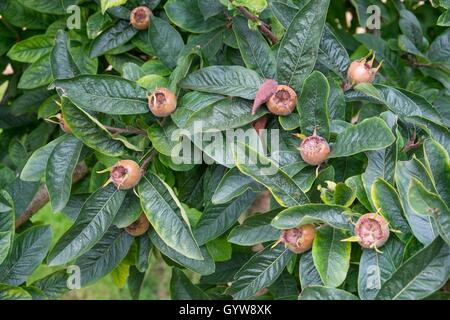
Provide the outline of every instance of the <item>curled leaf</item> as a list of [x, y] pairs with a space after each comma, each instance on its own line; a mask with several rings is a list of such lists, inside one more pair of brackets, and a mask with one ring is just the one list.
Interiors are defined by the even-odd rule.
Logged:
[[252, 115], [254, 115], [262, 104], [268, 101], [273, 94], [275, 94], [278, 84], [276, 80], [270, 79], [266, 79], [257, 91], [255, 100], [254, 101], [252, 109]]

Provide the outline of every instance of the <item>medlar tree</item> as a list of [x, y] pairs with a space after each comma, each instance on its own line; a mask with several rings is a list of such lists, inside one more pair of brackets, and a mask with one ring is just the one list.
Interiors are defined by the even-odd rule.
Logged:
[[[450, 107], [449, 88], [450, 65], [449, 1], [305, 0], [97, 0], [93, 1], [4, 0], [0, 2], [0, 123], [0, 299], [57, 299], [78, 283], [82, 288], [112, 273], [137, 299], [152, 255], [173, 268], [170, 287], [172, 299], [402, 299], [449, 298], [444, 288], [450, 273]], [[66, 215], [73, 225], [59, 234], [54, 223], [40, 224], [35, 218], [48, 202], [55, 215]], [[220, 140], [237, 128], [247, 135], [220, 146]], [[177, 149], [181, 141], [187, 142], [193, 153]], [[186, 269], [202, 276], [193, 284]], [[38, 279], [32, 276], [38, 268], [47, 275]], [[379, 19], [379, 29], [366, 22]], [[204, 134], [213, 134], [214, 139], [197, 139]], [[246, 157], [236, 156], [239, 149]]]

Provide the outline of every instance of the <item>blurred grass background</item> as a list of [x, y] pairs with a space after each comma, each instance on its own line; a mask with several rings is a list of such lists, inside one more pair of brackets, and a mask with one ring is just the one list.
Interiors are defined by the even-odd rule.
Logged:
[[[163, 261], [152, 256], [150, 263], [150, 267], [146, 274], [141, 291], [140, 300], [150, 300], [169, 299], [169, 286], [171, 274], [171, 269]], [[64, 295], [61, 299], [82, 300], [128, 300], [132, 298], [127, 287], [119, 288], [115, 283], [111, 275], [106, 276], [94, 284], [79, 290], [73, 290]], [[51, 225], [53, 236], [52, 246], [71, 225], [71, 221], [62, 213], [53, 213], [49, 204], [32, 217], [32, 222], [39, 224], [46, 224]], [[57, 269], [42, 264], [33, 274], [29, 279], [28, 284], [43, 277]]]

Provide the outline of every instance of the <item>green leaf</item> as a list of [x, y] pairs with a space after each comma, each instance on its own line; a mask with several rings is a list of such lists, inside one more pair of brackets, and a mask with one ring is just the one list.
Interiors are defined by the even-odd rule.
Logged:
[[164, 255], [179, 264], [189, 269], [202, 275], [208, 275], [214, 273], [215, 269], [215, 265], [214, 261], [204, 245], [201, 248], [201, 253], [204, 259], [205, 260], [197, 260], [191, 259], [179, 253], [165, 244], [164, 242], [153, 229], [150, 233], [150, 238], [155, 247]]
[[128, 190], [125, 197], [114, 219], [113, 224], [120, 228], [124, 228], [130, 225], [138, 219], [142, 212], [142, 208], [141, 207], [139, 198], [134, 194], [133, 190]]
[[424, 44], [423, 37], [423, 33], [420, 22], [414, 14], [414, 13], [406, 9], [402, 9], [399, 13], [400, 13], [399, 27], [403, 34], [407, 36], [413, 43], [417, 48], [422, 48]]
[[342, 79], [345, 80], [346, 76], [347, 70], [351, 62], [348, 54], [343, 45], [339, 41], [333, 33], [333, 32], [329, 26], [325, 25], [319, 47], [318, 56], [318, 63], [323, 65], [328, 69], [332, 71]]
[[318, 56], [318, 51], [327, 12], [329, 4], [329, 0], [319, 0], [315, 1], [311, 1], [298, 12], [290, 24], [283, 39], [280, 44], [277, 57], [277, 61], [281, 61], [284, 63], [279, 63], [277, 67], [277, 76], [279, 82], [290, 86], [296, 91], [300, 91], [303, 82], [313, 69]]
[[26, 7], [39, 12], [51, 14], [56, 14], [61, 15], [65, 14], [68, 7], [72, 5], [76, 5], [78, 0], [49, 0], [45, 1], [35, 0], [16, 0], [20, 3]]
[[251, 191], [246, 191], [245, 193], [228, 203], [216, 205], [209, 203], [206, 206], [201, 217], [194, 230], [194, 234], [197, 242], [201, 245], [220, 236], [235, 224], [238, 219], [252, 204], [255, 198], [255, 194]]
[[271, 160], [248, 146], [238, 142], [236, 147], [240, 148], [234, 156], [236, 165], [240, 171], [246, 175], [251, 177], [256, 181], [264, 185], [271, 192], [275, 199], [281, 206], [286, 207], [302, 204], [309, 202], [309, 199], [295, 182]]
[[148, 113], [149, 111], [147, 104], [147, 95], [144, 89], [133, 82], [126, 80], [116, 76], [104, 75], [90, 76], [92, 75], [83, 75], [72, 79], [57, 80], [52, 84], [51, 88], [56, 88], [62, 96], [68, 97], [74, 104], [83, 109], [101, 112], [109, 114], [135, 114]]
[[184, 47], [184, 42], [181, 36], [176, 29], [163, 19], [156, 17], [152, 17], [151, 22], [151, 26], [148, 30], [148, 34], [149, 40], [151, 44], [154, 49], [156, 54], [159, 58], [165, 65], [171, 69], [175, 68], [177, 64], [178, 58], [180, 54]]
[[359, 265], [358, 282], [358, 293], [360, 298], [364, 300], [373, 300], [382, 286], [395, 272], [402, 263], [402, 260], [404, 248], [403, 244], [394, 238], [392, 236], [381, 249], [383, 253], [370, 249], [363, 249], [363, 251]]
[[345, 184], [345, 183], [340, 182], [336, 184], [333, 194], [334, 203], [345, 207], [350, 207], [353, 203], [356, 198], [356, 191], [355, 191], [350, 187]]
[[6, 284], [0, 284], [0, 300], [32, 300], [31, 296], [27, 291], [20, 287], [8, 285]]
[[300, 115], [300, 127], [302, 134], [309, 136], [314, 134], [317, 130], [317, 134], [327, 140], [329, 140], [330, 134], [329, 130], [330, 126], [328, 110], [328, 100], [330, 89], [327, 79], [323, 74], [318, 71], [313, 71], [305, 80], [302, 87], [301, 94], [298, 100], [297, 107], [298, 112]]
[[222, 12], [225, 8], [219, 1], [215, 0], [197, 0], [197, 3], [200, 10], [205, 20], [216, 15], [217, 15]]
[[147, 75], [140, 78], [136, 81], [141, 87], [145, 88], [148, 92], [152, 92], [156, 89], [162, 87], [168, 87], [168, 80], [165, 78], [161, 76], [153, 74], [149, 74], [151, 75]]
[[194, 285], [191, 281], [182, 271], [177, 268], [172, 268], [172, 276], [170, 282], [170, 295], [172, 300], [209, 300], [208, 295], [201, 290], [198, 286]]
[[0, 191], [0, 266], [6, 258], [13, 244], [15, 232], [15, 217], [14, 204], [13, 200], [6, 191]]
[[37, 226], [28, 229], [16, 237], [10, 253], [0, 266], [0, 283], [12, 285], [19, 285], [25, 282], [30, 275], [37, 269], [44, 259], [50, 246], [52, 235], [50, 226]]
[[68, 282], [68, 278], [71, 272], [68, 270], [63, 269], [52, 273], [32, 283], [32, 285], [40, 290], [46, 295], [48, 299], [54, 299], [58, 298], [65, 293], [69, 291], [67, 286]]
[[101, 0], [100, 2], [101, 6], [102, 14], [106, 14], [105, 13], [108, 9], [126, 4], [128, 0]]
[[450, 244], [450, 210], [443, 200], [435, 193], [428, 191], [420, 181], [412, 177], [408, 190], [408, 200], [412, 209], [419, 214], [432, 216], [437, 222], [439, 233], [446, 242]]
[[350, 222], [350, 217], [346, 217], [346, 213], [350, 213], [349, 209], [345, 207], [336, 205], [314, 204], [303, 204], [305, 205], [294, 206], [280, 212], [272, 221], [272, 226], [278, 229], [288, 229], [297, 227], [301, 225], [315, 223], [325, 223], [335, 228], [346, 230], [351, 230], [352, 226]]
[[46, 168], [46, 183], [53, 211], [58, 212], [62, 210], [68, 202], [72, 184], [72, 176], [79, 159], [83, 145], [78, 139], [70, 135], [68, 138], [63, 140], [55, 146], [48, 160]]
[[71, 130], [73, 134], [85, 144], [93, 149], [111, 157], [115, 157], [123, 155], [125, 151], [125, 145], [120, 141], [115, 139], [103, 126], [100, 122], [87, 112], [79, 108], [66, 99], [63, 99], [61, 108], [64, 120]]
[[450, 272], [450, 248], [439, 236], [426, 247], [420, 251], [404, 263], [382, 286], [376, 297], [379, 300], [417, 300], [422, 299], [433, 293], [443, 286], [448, 280]]
[[432, 62], [441, 64], [446, 64], [450, 63], [450, 59], [449, 55], [450, 51], [448, 44], [450, 40], [450, 30], [446, 30], [446, 31], [439, 35], [431, 44], [428, 50], [427, 55]]
[[427, 189], [434, 191], [432, 180], [424, 165], [414, 157], [414, 158], [408, 161], [399, 161], [397, 165], [395, 175], [397, 188], [404, 212], [409, 225], [414, 235], [421, 243], [426, 245], [432, 242], [438, 236], [438, 229], [436, 224], [431, 216], [425, 216], [417, 214], [411, 207], [408, 200], [408, 188], [412, 178], [415, 178], [422, 182]]
[[277, 240], [280, 236], [280, 230], [274, 228], [271, 224], [272, 219], [278, 214], [279, 210], [274, 210], [267, 213], [259, 214], [247, 218], [238, 226], [232, 229], [228, 236], [228, 240], [229, 242], [243, 246], [252, 246], [261, 243]]
[[231, 259], [232, 253], [232, 247], [231, 243], [228, 242], [226, 238], [222, 237], [220, 237], [206, 243], [206, 246], [208, 251], [216, 262], [222, 262]]
[[332, 146], [332, 151], [329, 158], [334, 158], [348, 156], [370, 150], [376, 150], [385, 148], [391, 145], [395, 141], [395, 137], [389, 128], [383, 120], [377, 117], [365, 119], [363, 121], [344, 130], [342, 133], [337, 136], [336, 141]]
[[232, 295], [235, 300], [246, 299], [252, 297], [261, 289], [270, 286], [277, 279], [284, 269], [292, 255], [290, 251], [281, 244], [273, 248], [268, 247], [262, 251], [252, 256], [252, 257], [235, 275], [235, 280], [230, 287], [226, 290], [226, 294]]
[[114, 270], [126, 256], [130, 248], [134, 238], [128, 234], [125, 230], [117, 228], [113, 226], [103, 236], [92, 248], [76, 260], [75, 263], [80, 269], [81, 279], [81, 286], [84, 287], [100, 279]]
[[303, 290], [307, 287], [312, 286], [319, 286], [324, 285], [317, 270], [314, 264], [312, 253], [313, 252], [309, 251], [302, 254], [300, 258], [299, 267], [299, 273], [300, 283]]
[[392, 228], [401, 232], [395, 234], [405, 243], [411, 235], [411, 231], [407, 221], [404, 217], [403, 209], [398, 194], [392, 185], [381, 178], [377, 178], [372, 186], [371, 195], [375, 207], [387, 220]]
[[234, 0], [232, 4], [235, 6], [243, 6], [247, 8], [252, 12], [259, 13], [266, 9], [268, 5], [267, 0]]
[[38, 35], [31, 37], [27, 38], [13, 45], [7, 54], [10, 59], [26, 63], [33, 63], [37, 61], [41, 58], [47, 55], [51, 52], [53, 45], [54, 40], [52, 36], [44, 35]]
[[55, 45], [52, 50], [51, 55], [51, 63], [53, 78], [57, 80], [64, 79], [69, 79], [81, 74], [69, 50], [70, 44], [69, 35], [62, 30], [58, 30], [56, 36]]
[[450, 204], [450, 159], [448, 154], [446, 150], [439, 144], [435, 140], [427, 139], [424, 144], [424, 154], [426, 163], [432, 174], [436, 190], [444, 202], [444, 203]]
[[182, 29], [192, 33], [206, 33], [225, 25], [225, 21], [222, 17], [215, 16], [205, 20], [197, 4], [197, 0], [169, 0], [164, 6], [165, 11], [170, 20], [176, 25]]
[[350, 258], [351, 244], [348, 242], [342, 242], [343, 239], [347, 238], [346, 234], [340, 230], [329, 227], [323, 227], [318, 229], [313, 243], [312, 252], [314, 263], [320, 275], [320, 277], [325, 286], [333, 287], [337, 287], [342, 284], [346, 277], [350, 264]]
[[199, 260], [203, 260], [204, 258], [196, 241], [194, 238], [184, 209], [171, 188], [157, 176], [151, 172], [147, 172], [142, 178], [138, 188], [138, 192], [141, 199], [141, 205], [148, 219], [157, 233], [169, 247], [188, 258]]
[[93, 58], [98, 57], [104, 54], [113, 49], [115, 49], [123, 45], [133, 38], [137, 34], [138, 30], [133, 27], [127, 20], [121, 20], [106, 30], [101, 33], [92, 43], [90, 50], [90, 57]]
[[269, 45], [259, 31], [249, 29], [247, 19], [240, 17], [233, 17], [233, 30], [237, 40], [242, 57], [247, 67], [258, 72], [264, 78], [272, 79], [275, 77], [276, 69], [276, 61]]
[[103, 236], [107, 231], [119, 209], [125, 196], [125, 192], [118, 190], [114, 185], [110, 184], [107, 187], [100, 189], [89, 197], [83, 205], [79, 214], [76, 220], [69, 230], [60, 238], [50, 253], [48, 259], [49, 265], [59, 265], [64, 264], [82, 255], [91, 249]]
[[356, 296], [344, 290], [333, 288], [318, 286], [312, 286], [303, 290], [299, 297], [299, 300], [360, 300]]
[[30, 65], [23, 73], [18, 84], [18, 88], [25, 89], [34, 89], [48, 84], [53, 81], [50, 59], [50, 55], [46, 54], [38, 60]]
[[180, 88], [194, 90], [203, 92], [220, 94], [252, 100], [254, 99], [259, 88], [263, 84], [263, 79], [254, 71], [238, 66], [210, 66], [190, 74], [178, 84]]

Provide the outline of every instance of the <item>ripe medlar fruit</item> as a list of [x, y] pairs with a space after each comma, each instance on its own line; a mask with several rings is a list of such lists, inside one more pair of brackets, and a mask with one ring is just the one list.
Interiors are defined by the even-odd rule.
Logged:
[[145, 214], [143, 213], [142, 213], [137, 220], [127, 227], [125, 229], [127, 233], [135, 237], [143, 235], [149, 228], [150, 224]]
[[159, 88], [154, 91], [148, 98], [148, 103], [150, 111], [157, 117], [164, 117], [169, 115], [175, 111], [177, 104], [176, 95], [167, 88]]
[[266, 103], [268, 110], [272, 113], [276, 115], [283, 115], [283, 116], [291, 114], [295, 107], [297, 102], [297, 95], [293, 89], [288, 86], [284, 85], [278, 85], [275, 92], [269, 99]]
[[148, 7], [144, 6], [140, 6], [133, 9], [130, 14], [130, 22], [134, 28], [140, 30], [144, 30], [148, 28], [150, 24], [150, 18], [153, 14], [151, 10]]
[[141, 178], [142, 174], [142, 170], [136, 162], [132, 160], [119, 160], [114, 166], [109, 169], [110, 173], [110, 177], [108, 181], [112, 181], [116, 185], [118, 189], [123, 190], [132, 188], [138, 184]]
[[319, 136], [314, 132], [312, 136], [306, 137], [302, 142], [299, 148], [302, 159], [307, 163], [311, 165], [318, 165], [324, 162], [328, 157], [331, 151], [328, 142], [323, 138]]
[[54, 117], [56, 118], [60, 126], [60, 127], [64, 132], [69, 134], [73, 132], [72, 131], [71, 129], [66, 122], [65, 122], [61, 113], [57, 113]]
[[367, 57], [373, 53], [370, 51], [369, 55], [359, 60], [353, 61], [350, 65], [347, 72], [347, 80], [346, 89], [349, 89], [351, 86], [362, 83], [371, 83], [375, 78], [375, 76], [380, 68], [383, 62], [380, 63], [377, 68], [372, 68], [373, 63], [375, 58], [375, 53], [371, 60], [367, 62]]
[[278, 242], [284, 243], [287, 248], [293, 252], [299, 254], [307, 251], [311, 249], [313, 244], [313, 241], [315, 237], [316, 231], [313, 225], [307, 224], [295, 228], [283, 230], [282, 234]]
[[381, 214], [375, 213], [368, 213], [361, 216], [356, 223], [354, 231], [360, 245], [364, 248], [375, 249], [379, 248], [385, 244], [389, 237], [390, 233], [389, 224], [385, 218]]

